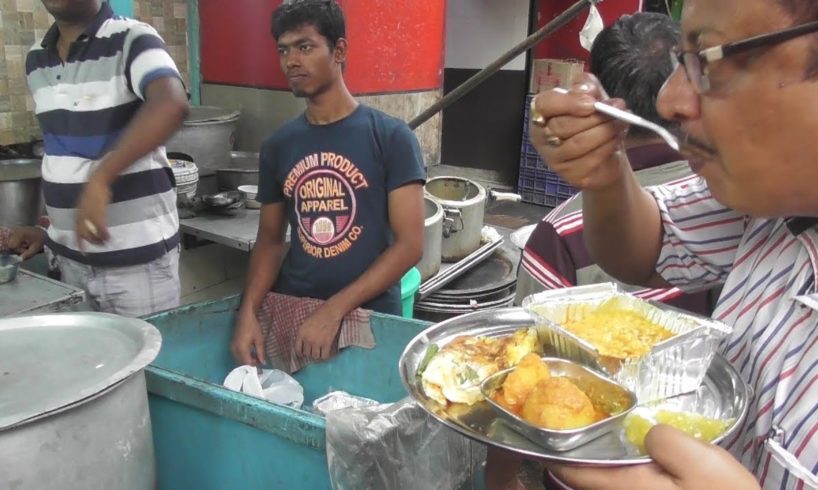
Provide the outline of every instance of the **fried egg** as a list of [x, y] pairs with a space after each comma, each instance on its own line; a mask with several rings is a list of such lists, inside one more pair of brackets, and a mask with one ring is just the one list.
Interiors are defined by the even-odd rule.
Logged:
[[527, 353], [539, 351], [538, 335], [533, 328], [518, 330], [513, 335], [499, 339], [469, 336], [458, 337], [439, 351], [430, 361], [421, 375], [422, 386], [426, 395], [443, 405], [450, 403], [459, 403], [471, 405], [484, 399], [479, 387], [483, 380], [501, 370], [516, 365]]

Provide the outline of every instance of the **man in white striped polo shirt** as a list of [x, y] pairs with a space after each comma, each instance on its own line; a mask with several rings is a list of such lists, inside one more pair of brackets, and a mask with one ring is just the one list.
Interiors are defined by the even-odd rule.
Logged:
[[85, 288], [92, 308], [132, 317], [177, 306], [180, 294], [178, 271], [179, 237], [174, 178], [162, 145], [181, 125], [188, 111], [187, 95], [177, 69], [157, 32], [145, 23], [115, 16], [109, 5], [98, 0], [42, 0], [45, 7], [56, 20], [43, 39], [31, 49], [26, 60], [27, 79], [44, 139], [43, 192], [51, 224], [46, 237], [36, 229], [16, 230], [17, 240], [45, 244], [56, 254], [63, 281]]
[[[662, 126], [669, 126], [658, 114], [655, 104], [659, 91], [672, 70], [670, 51], [678, 44], [681, 31], [680, 25], [665, 14], [643, 12], [624, 16], [601, 31], [594, 41], [590, 54], [590, 72], [597, 76], [601, 85], [611, 97], [623, 98], [633, 113]], [[558, 206], [538, 223], [526, 243], [518, 270], [515, 304], [521, 304], [524, 298], [541, 291], [581, 285], [609, 282], [614, 280], [596, 264], [584, 244], [582, 213], [582, 193], [578, 193]], [[642, 186], [670, 183], [691, 176], [690, 168], [681, 156], [654, 133], [644, 128], [631, 127], [624, 143], [629, 161], [639, 182]], [[685, 294], [677, 288], [655, 289], [620, 284], [623, 288], [641, 298], [659, 301], [697, 313], [710, 314], [710, 293]]]
[[560, 175], [583, 188], [586, 241], [596, 260], [620, 280], [648, 285], [673, 285], [690, 292], [723, 283], [723, 291], [713, 316], [735, 327], [721, 351], [755, 390], [748, 416], [738, 432], [722, 443], [723, 449], [702, 444], [670, 428], [656, 428], [648, 434], [647, 447], [657, 464], [621, 469], [553, 468], [559, 479], [577, 488], [626, 488], [630, 489], [759, 488], [791, 489], [818, 488], [818, 293], [815, 289], [818, 275], [818, 117], [818, 2], [810, 0], [685, 0], [683, 16], [683, 49], [676, 57], [678, 64], [658, 98], [660, 115], [681, 124], [691, 167], [699, 176], [682, 183], [642, 190], [619, 149], [625, 127], [594, 112], [593, 101], [603, 97], [591, 78], [568, 94], [544, 93], [537, 96], [536, 109], [545, 119], [545, 125], [531, 132], [540, 150]]

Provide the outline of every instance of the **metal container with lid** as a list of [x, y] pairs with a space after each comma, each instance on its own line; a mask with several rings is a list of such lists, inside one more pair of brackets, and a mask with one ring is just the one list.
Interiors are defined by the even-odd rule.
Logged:
[[41, 193], [41, 159], [9, 159], [0, 161], [0, 225], [7, 226], [31, 226], [35, 225], [42, 212], [43, 208]]
[[483, 186], [470, 180], [456, 177], [437, 177], [429, 180], [424, 189], [427, 196], [433, 198], [442, 205], [446, 218], [450, 224], [442, 243], [442, 260], [449, 262], [460, 260], [479, 248], [481, 239], [481, 230], [483, 225], [485, 205], [487, 193]]
[[440, 270], [441, 264], [441, 251], [443, 236], [443, 220], [444, 212], [442, 206], [436, 201], [428, 197], [424, 197], [424, 211], [425, 215], [424, 230], [424, 242], [423, 255], [417, 267], [421, 274], [421, 280], [424, 281], [432, 277]]
[[447, 262], [455, 262], [466, 257], [481, 246], [481, 232], [484, 222], [485, 207], [487, 200], [502, 200], [519, 201], [521, 197], [516, 194], [503, 192], [487, 191], [485, 187], [474, 181], [459, 177], [444, 176], [429, 179], [424, 188], [425, 195], [439, 202], [443, 208], [445, 214], [444, 223], [444, 237], [442, 243], [442, 261]]
[[58, 488], [62, 490], [87, 489], [151, 489], [155, 487], [155, 466], [151, 427], [143, 369], [157, 356], [161, 343], [161, 336], [153, 326], [141, 320], [100, 313], [74, 313], [0, 319], [0, 458], [3, 470], [0, 474], [0, 488], [23, 490]]
[[191, 106], [189, 114], [182, 128], [166, 143], [167, 152], [179, 152], [186, 153], [192, 156], [201, 176], [213, 175], [217, 169], [231, 161], [231, 153], [235, 140], [235, 133], [240, 115], [239, 111], [209, 106]]
[[224, 191], [237, 190], [240, 186], [249, 185], [258, 185], [259, 181], [259, 152], [245, 152], [233, 151], [229, 162], [225, 163], [222, 168], [218, 168], [216, 172], [219, 190]]

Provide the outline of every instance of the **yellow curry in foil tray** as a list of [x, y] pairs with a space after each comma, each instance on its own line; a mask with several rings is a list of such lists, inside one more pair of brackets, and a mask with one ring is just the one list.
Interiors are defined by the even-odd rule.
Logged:
[[583, 318], [566, 320], [562, 326], [570, 332], [586, 341], [595, 347], [601, 355], [618, 359], [638, 358], [648, 353], [653, 346], [674, 336], [673, 332], [651, 321], [639, 312], [621, 308], [613, 301], [608, 301]]
[[529, 353], [539, 353], [541, 349], [537, 331], [533, 328], [523, 328], [509, 336], [501, 338], [494, 338], [474, 336], [460, 336], [437, 352], [436, 347], [431, 347], [419, 368], [423, 390], [427, 396], [444, 406], [449, 403], [472, 405], [484, 399], [479, 386], [484, 379], [502, 370], [515, 366]]

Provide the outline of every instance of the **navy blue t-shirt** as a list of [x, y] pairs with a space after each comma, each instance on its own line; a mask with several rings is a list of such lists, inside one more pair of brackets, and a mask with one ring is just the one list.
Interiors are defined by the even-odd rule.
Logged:
[[[404, 122], [364, 105], [359, 105], [354, 112], [342, 120], [326, 125], [311, 125], [303, 115], [287, 123], [271, 135], [261, 146], [258, 200], [263, 203], [286, 202], [286, 210], [292, 232], [290, 250], [285, 258], [274, 290], [288, 295], [325, 299], [332, 296], [362, 275], [393, 242], [388, 213], [388, 193], [404, 185], [425, 180], [425, 171], [419, 145], [413, 133]], [[384, 313], [401, 314], [400, 284], [396, 283], [382, 294], [363, 306]]]

